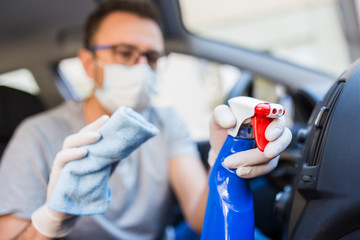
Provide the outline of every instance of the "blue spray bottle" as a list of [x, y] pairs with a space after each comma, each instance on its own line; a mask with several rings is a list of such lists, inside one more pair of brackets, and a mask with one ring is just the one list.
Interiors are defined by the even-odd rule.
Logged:
[[256, 99], [242, 96], [230, 99], [229, 106], [237, 120], [236, 126], [228, 131], [229, 134], [217, 158], [209, 176], [209, 192], [206, 209], [201, 238], [203, 240], [228, 240], [233, 239], [254, 240], [254, 212], [252, 195], [247, 180], [241, 178], [236, 175], [236, 170], [223, 166], [223, 162], [227, 156], [256, 147], [257, 146], [262, 152], [268, 142], [264, 135], [266, 128], [274, 118], [278, 118], [284, 114], [284, 109], [280, 104], [269, 103]]

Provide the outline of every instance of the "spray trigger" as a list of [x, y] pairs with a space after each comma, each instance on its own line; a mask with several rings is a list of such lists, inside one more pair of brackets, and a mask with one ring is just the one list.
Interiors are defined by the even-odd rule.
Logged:
[[265, 137], [265, 131], [268, 125], [272, 122], [274, 118], [278, 118], [284, 115], [285, 111], [282, 105], [274, 103], [269, 103], [264, 101], [249, 97], [244, 96], [240, 96], [231, 99], [228, 101], [231, 109], [237, 121], [236, 126], [228, 131], [229, 135], [236, 137], [243, 123], [247, 123], [251, 119], [255, 140], [255, 141], [259, 150], [264, 151], [264, 149], [268, 143], [268, 141]]
[[265, 135], [265, 131], [268, 125], [272, 122], [274, 118], [278, 118], [284, 115], [285, 111], [283, 107], [279, 104], [271, 103], [260, 103], [255, 106], [254, 112], [254, 116], [251, 117], [251, 121], [253, 126], [255, 141], [260, 151], [264, 151], [264, 149], [268, 143], [269, 142], [266, 138]]

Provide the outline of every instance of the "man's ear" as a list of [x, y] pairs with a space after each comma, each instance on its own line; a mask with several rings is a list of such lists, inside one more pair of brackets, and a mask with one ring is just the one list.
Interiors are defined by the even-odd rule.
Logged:
[[89, 50], [83, 48], [79, 50], [78, 55], [79, 59], [80, 59], [86, 72], [88, 76], [89, 77], [93, 79], [95, 78], [94, 73], [95, 75], [95, 66], [92, 54]]

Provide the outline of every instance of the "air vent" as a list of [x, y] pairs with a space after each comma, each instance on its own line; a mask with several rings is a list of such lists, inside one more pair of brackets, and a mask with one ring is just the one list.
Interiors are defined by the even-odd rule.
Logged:
[[331, 117], [332, 112], [345, 85], [346, 81], [344, 80], [340, 80], [331, 92], [331, 94], [327, 96], [324, 100], [323, 105], [320, 110], [315, 120], [313, 128], [315, 128], [314, 133], [312, 140], [310, 152], [306, 161], [307, 166], [316, 166], [319, 164], [324, 145], [323, 142], [323, 138], [325, 134], [329, 120]]

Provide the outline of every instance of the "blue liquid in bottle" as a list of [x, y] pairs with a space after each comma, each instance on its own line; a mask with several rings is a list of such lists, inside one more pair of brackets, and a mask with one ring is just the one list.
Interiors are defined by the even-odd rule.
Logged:
[[209, 176], [209, 192], [202, 232], [201, 240], [219, 240], [223, 239], [228, 240], [233, 239], [254, 240], [254, 214], [252, 194], [247, 180], [236, 175], [236, 169], [230, 169], [222, 165], [226, 157], [235, 153], [247, 150], [256, 147], [251, 125], [242, 125], [236, 137], [228, 136], [218, 156]]

